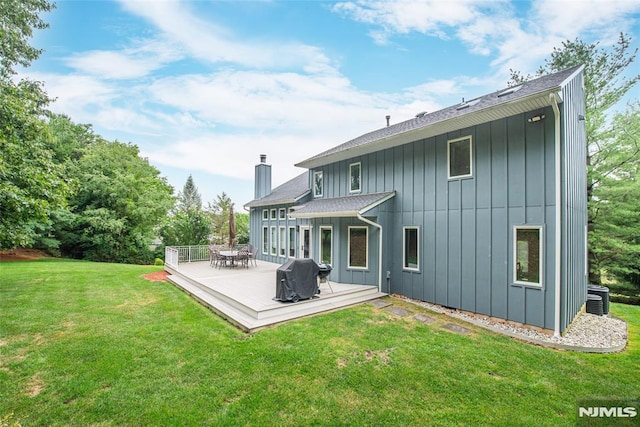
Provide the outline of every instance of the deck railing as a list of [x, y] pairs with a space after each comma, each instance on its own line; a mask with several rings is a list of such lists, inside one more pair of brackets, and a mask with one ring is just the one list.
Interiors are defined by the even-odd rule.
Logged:
[[209, 261], [210, 257], [209, 245], [198, 245], [196, 246], [169, 246], [165, 247], [165, 264], [173, 268], [177, 268], [180, 263], [186, 263], [202, 261]]

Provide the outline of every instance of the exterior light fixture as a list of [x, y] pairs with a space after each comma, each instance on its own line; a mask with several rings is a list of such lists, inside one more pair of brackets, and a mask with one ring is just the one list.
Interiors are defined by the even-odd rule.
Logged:
[[529, 123], [533, 123], [541, 121], [545, 119], [545, 115], [543, 114], [539, 114], [541, 115], [534, 116], [530, 118], [527, 120]]

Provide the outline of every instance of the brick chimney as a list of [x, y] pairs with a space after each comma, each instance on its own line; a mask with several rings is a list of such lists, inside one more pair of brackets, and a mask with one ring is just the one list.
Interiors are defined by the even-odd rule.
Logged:
[[255, 199], [259, 199], [271, 193], [271, 165], [266, 164], [266, 154], [260, 154], [260, 163], [255, 166]]

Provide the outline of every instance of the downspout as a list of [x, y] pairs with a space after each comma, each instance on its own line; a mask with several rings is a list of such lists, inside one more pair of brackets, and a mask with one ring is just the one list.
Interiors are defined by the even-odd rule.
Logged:
[[382, 269], [383, 267], [382, 263], [383, 257], [382, 259], [383, 237], [383, 227], [379, 224], [365, 218], [358, 212], [356, 215], [358, 219], [362, 221], [379, 229], [379, 258], [378, 263], [379, 267], [378, 288], [378, 293], [382, 293], [381, 287], [382, 285], [382, 276], [383, 278]]
[[555, 237], [555, 313], [554, 337], [560, 337], [561, 302], [561, 256], [562, 242], [561, 235], [562, 231], [561, 220], [561, 205], [562, 201], [561, 192], [561, 140], [560, 133], [561, 129], [560, 118], [560, 113], [556, 93], [550, 94], [551, 104], [554, 112], [555, 120], [555, 202], [556, 206], [555, 217], [555, 226], [556, 230]]

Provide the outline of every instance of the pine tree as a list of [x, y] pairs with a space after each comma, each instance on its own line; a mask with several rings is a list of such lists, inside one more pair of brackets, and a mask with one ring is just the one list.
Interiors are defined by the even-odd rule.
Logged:
[[202, 205], [201, 196], [198, 191], [198, 189], [195, 185], [191, 174], [189, 176], [183, 188], [182, 192], [179, 193], [178, 198], [178, 208], [183, 211], [196, 211], [202, 209]]
[[[597, 222], [603, 219], [603, 215], [596, 215], [600, 199], [596, 193], [606, 190], [606, 186], [612, 184], [610, 178], [618, 176], [624, 168], [640, 159], [639, 152], [631, 150], [618, 150], [620, 126], [615, 124], [615, 120], [610, 120], [611, 108], [618, 104], [631, 88], [640, 81], [640, 75], [625, 76], [626, 71], [635, 60], [638, 50], [631, 49], [631, 37], [621, 33], [617, 43], [609, 49], [600, 48], [599, 43], [586, 43], [578, 39], [563, 42], [561, 48], [554, 48], [549, 60], [548, 58], [535, 74], [542, 75], [566, 69], [576, 65], [585, 65], [584, 74], [585, 91], [587, 147], [588, 184], [587, 191], [589, 213], [588, 217], [589, 245], [590, 283], [600, 283], [600, 274], [602, 267], [598, 254], [603, 254], [603, 248], [598, 246], [603, 240], [593, 237], [593, 233], [598, 227]], [[508, 85], [514, 85], [534, 77], [529, 75], [524, 76], [518, 71], [511, 70], [511, 79]], [[615, 193], [611, 193], [609, 203], [616, 203]], [[615, 161], [610, 160], [615, 157]]]

